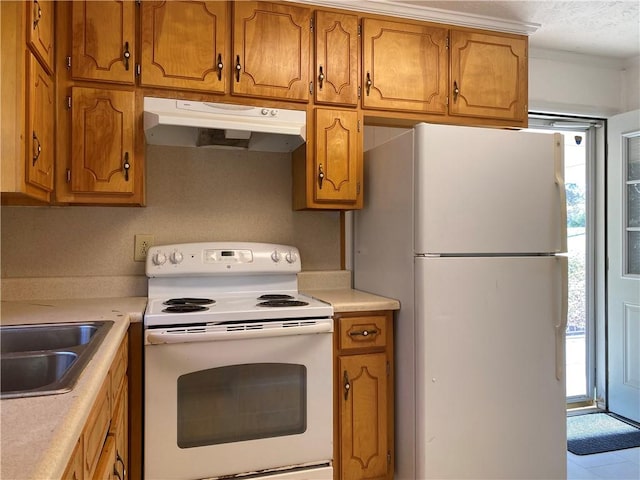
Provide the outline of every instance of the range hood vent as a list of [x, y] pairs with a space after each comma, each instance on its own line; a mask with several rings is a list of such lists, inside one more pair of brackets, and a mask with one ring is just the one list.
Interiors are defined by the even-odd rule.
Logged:
[[276, 152], [292, 152], [306, 141], [306, 112], [302, 111], [205, 102], [200, 102], [150, 97], [144, 97], [144, 127], [147, 144], [198, 147], [239, 148], [257, 151]]

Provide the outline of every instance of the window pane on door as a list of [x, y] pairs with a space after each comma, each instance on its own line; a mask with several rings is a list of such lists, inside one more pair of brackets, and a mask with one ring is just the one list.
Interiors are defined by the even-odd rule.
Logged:
[[626, 158], [625, 164], [626, 170], [625, 178], [626, 180], [625, 201], [624, 202], [626, 210], [625, 241], [626, 245], [624, 250], [626, 258], [625, 265], [625, 273], [628, 275], [640, 275], [640, 133], [637, 132], [623, 137], [624, 145], [623, 151]]

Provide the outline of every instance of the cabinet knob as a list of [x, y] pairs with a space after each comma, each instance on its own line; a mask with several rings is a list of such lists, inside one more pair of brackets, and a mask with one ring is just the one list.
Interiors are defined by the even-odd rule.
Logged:
[[218, 54], [216, 68], [217, 66], [217, 72], [218, 80], [221, 81], [222, 77], [222, 71], [224, 66], [222, 61], [222, 57], [221, 54]]
[[239, 54], [236, 58], [236, 63], [235, 67], [236, 73], [236, 82], [240, 82], [240, 75], [242, 68], [242, 66], [240, 62], [240, 58]]
[[325, 78], [322, 65], [320, 65], [319, 68], [319, 74], [318, 78], [319, 88], [321, 90], [323, 86], [323, 82]]
[[123, 166], [125, 181], [129, 181], [129, 171], [131, 167], [131, 165], [129, 161], [129, 153], [125, 151], [124, 158], [124, 162]]
[[33, 151], [32, 166], [36, 166], [35, 165], [41, 153], [42, 148], [39, 140], [37, 136], [35, 131], [34, 131], [32, 136], [33, 144]]
[[325, 175], [323, 169], [322, 163], [320, 163], [319, 166], [318, 175], [318, 179], [319, 189], [322, 189], [323, 183], [323, 182]]
[[348, 395], [351, 388], [350, 381], [347, 371], [345, 370], [343, 374], [343, 380], [344, 400], [348, 400]]
[[33, 29], [35, 30], [37, 27], [42, 16], [42, 11], [39, 4], [38, 0], [34, 0], [34, 5], [35, 7], [34, 12]]
[[458, 81], [454, 81], [453, 87], [454, 101], [454, 102], [457, 101], [458, 96], [460, 92], [457, 82]]
[[370, 72], [367, 72], [366, 77], [367, 77], [366, 80], [365, 84], [366, 86], [366, 92], [367, 96], [369, 96], [371, 87], [372, 86], [372, 82], [370, 74]]
[[129, 71], [129, 60], [131, 56], [131, 54], [129, 48], [129, 42], [125, 42], [124, 47], [123, 56], [123, 60], [125, 68], [125, 70]]

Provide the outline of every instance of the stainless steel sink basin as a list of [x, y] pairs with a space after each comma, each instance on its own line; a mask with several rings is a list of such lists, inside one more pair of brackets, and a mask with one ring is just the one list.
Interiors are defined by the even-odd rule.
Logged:
[[87, 363], [92, 357], [113, 324], [112, 320], [91, 322], [54, 324], [42, 324], [0, 327], [0, 362], [1, 372], [0, 381], [1, 385], [0, 398], [10, 398], [48, 395], [68, 392], [72, 389]]
[[53, 325], [39, 325], [8, 327], [2, 327], [0, 330], [0, 354], [20, 352], [63, 349], [86, 344], [90, 342], [93, 336], [98, 330], [98, 326], [91, 324], [75, 324]]

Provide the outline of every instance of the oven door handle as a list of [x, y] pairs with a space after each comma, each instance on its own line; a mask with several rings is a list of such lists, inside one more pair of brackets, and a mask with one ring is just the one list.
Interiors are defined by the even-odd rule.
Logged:
[[151, 345], [213, 341], [245, 340], [243, 339], [274, 337], [301, 335], [324, 333], [329, 333], [333, 331], [333, 325], [332, 320], [328, 320], [311, 325], [269, 328], [228, 331], [210, 331], [206, 330], [187, 332], [183, 331], [179, 332], [168, 330], [153, 331], [151, 330], [146, 332], [146, 343]]

